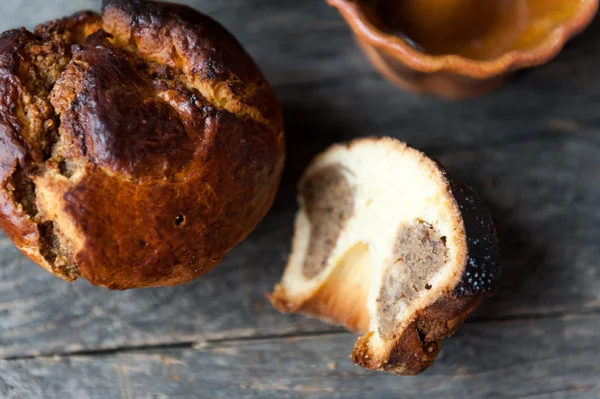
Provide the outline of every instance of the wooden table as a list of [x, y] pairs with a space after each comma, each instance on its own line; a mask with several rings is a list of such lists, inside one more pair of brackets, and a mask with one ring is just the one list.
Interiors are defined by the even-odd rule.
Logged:
[[[71, 285], [58, 280], [27, 260], [3, 235], [0, 240], [0, 397], [5, 398], [311, 398], [600, 398], [600, 108], [600, 23], [592, 26], [549, 65], [521, 75], [501, 91], [480, 99], [453, 103], [404, 93], [378, 76], [362, 57], [342, 19], [321, 0], [193, 0], [188, 2], [218, 19], [240, 39], [262, 68], [278, 92], [285, 111], [290, 156], [281, 190], [271, 213], [247, 240], [232, 251], [221, 266], [194, 283], [179, 287], [112, 292], [79, 281]], [[472, 185], [488, 202], [498, 222], [504, 259], [504, 271], [500, 294], [485, 303], [446, 344], [436, 364], [422, 376], [405, 378], [362, 370], [348, 360], [356, 336], [312, 319], [277, 314], [264, 297], [281, 275], [290, 246], [297, 179], [311, 157], [334, 142], [368, 135], [388, 135], [400, 138], [442, 160], [451, 172]], [[5, 0], [0, 4], [1, 30], [55, 18], [82, 8], [99, 9], [100, 0]]]

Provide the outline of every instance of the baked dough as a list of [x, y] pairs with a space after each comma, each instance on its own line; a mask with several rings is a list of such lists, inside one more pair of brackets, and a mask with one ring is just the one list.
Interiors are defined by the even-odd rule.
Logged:
[[31, 33], [23, 28], [2, 33], [0, 41], [0, 226], [23, 253], [54, 275], [70, 281], [82, 276], [93, 284], [112, 289], [122, 289], [180, 284], [193, 280], [217, 265], [228, 251], [248, 235], [271, 207], [284, 165], [284, 136], [280, 104], [260, 71], [238, 42], [219, 23], [184, 5], [135, 0], [110, 0], [103, 3], [102, 16], [88, 11], [40, 25]]
[[484, 298], [496, 293], [499, 277], [499, 254], [495, 228], [491, 217], [484, 205], [468, 188], [451, 177], [438, 162], [396, 140], [389, 138], [368, 138], [333, 146], [315, 159], [308, 168], [299, 185], [300, 210], [297, 215], [291, 255], [281, 282], [269, 297], [275, 307], [285, 313], [298, 312], [313, 316], [363, 334], [356, 344], [351, 357], [361, 367], [405, 375], [418, 374], [431, 365], [440, 351], [442, 338], [451, 335]]

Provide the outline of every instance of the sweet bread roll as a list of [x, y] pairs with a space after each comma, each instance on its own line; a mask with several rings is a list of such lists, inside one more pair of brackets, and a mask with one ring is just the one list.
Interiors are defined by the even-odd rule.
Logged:
[[138, 0], [105, 0], [101, 15], [85, 12], [38, 26], [32, 34], [23, 28], [5, 32], [0, 37], [0, 226], [23, 253], [54, 275], [70, 281], [82, 276], [93, 284], [112, 289], [174, 285], [191, 281], [217, 265], [231, 248], [245, 238], [265, 215], [273, 201], [282, 172], [284, 160], [284, 138], [281, 111], [272, 89], [241, 45], [217, 22], [186, 6]]
[[498, 246], [492, 218], [482, 203], [470, 190], [447, 174], [440, 164], [400, 142], [389, 138], [378, 139], [370, 138], [332, 147], [312, 161], [299, 184], [300, 210], [297, 215], [291, 255], [281, 282], [269, 296], [275, 307], [283, 312], [301, 312], [364, 334], [356, 344], [351, 358], [362, 367], [405, 375], [420, 373], [432, 364], [440, 349], [442, 338], [451, 335], [482, 300], [496, 291], [499, 277]]

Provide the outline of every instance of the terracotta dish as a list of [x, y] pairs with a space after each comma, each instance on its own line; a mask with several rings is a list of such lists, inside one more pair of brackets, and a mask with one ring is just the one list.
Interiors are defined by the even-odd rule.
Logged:
[[186, 6], [137, 0], [110, 0], [103, 3], [102, 16], [88, 11], [40, 25], [31, 33], [23, 28], [2, 33], [0, 41], [0, 226], [23, 253], [54, 275], [70, 281], [82, 276], [94, 284], [113, 289], [170, 285], [189, 282], [216, 266], [228, 251], [250, 233], [271, 207], [284, 165], [284, 136], [280, 106], [264, 77], [240, 44], [217, 22]]
[[300, 210], [297, 215], [291, 253], [283, 278], [269, 297], [275, 307], [285, 313], [298, 312], [313, 316], [363, 334], [354, 347], [352, 358], [355, 363], [365, 368], [405, 375], [418, 374], [431, 365], [441, 349], [441, 340], [454, 332], [483, 299], [495, 293], [499, 282], [499, 252], [494, 223], [484, 204], [465, 186], [448, 174], [438, 162], [396, 140], [389, 138], [366, 138], [332, 147], [316, 158], [307, 169], [299, 185]]
[[598, 8], [598, 0], [327, 0], [338, 9], [351, 27], [358, 43], [372, 63], [383, 75], [400, 85], [413, 91], [454, 99], [477, 96], [498, 88], [517, 70], [546, 63], [559, 53], [565, 43], [582, 30], [591, 22]]

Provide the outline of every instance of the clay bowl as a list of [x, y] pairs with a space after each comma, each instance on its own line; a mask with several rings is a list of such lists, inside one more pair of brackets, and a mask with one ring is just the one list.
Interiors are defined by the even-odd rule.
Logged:
[[387, 78], [412, 91], [436, 95], [444, 98], [457, 99], [478, 96], [498, 88], [517, 70], [544, 64], [557, 55], [568, 40], [580, 32], [591, 22], [598, 8], [598, 0], [327, 0], [338, 9], [351, 27], [358, 43], [374, 66]]

